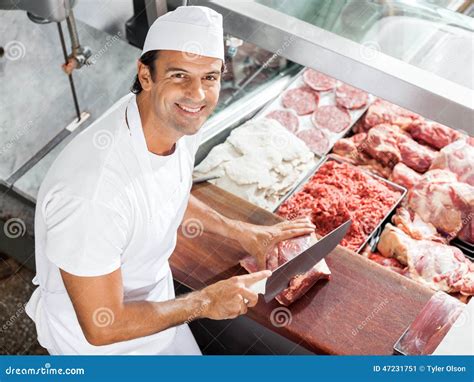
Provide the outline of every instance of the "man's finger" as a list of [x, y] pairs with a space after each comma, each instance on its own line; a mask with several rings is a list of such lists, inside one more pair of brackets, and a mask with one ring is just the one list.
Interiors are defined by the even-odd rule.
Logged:
[[242, 297], [248, 301], [246, 305], [249, 307], [252, 307], [256, 305], [258, 301], [258, 294], [250, 290], [243, 288], [240, 293], [241, 293]]
[[283, 231], [292, 229], [309, 228], [313, 229], [313, 231], [316, 227], [313, 223], [307, 222], [297, 222], [299, 223], [294, 223], [290, 225], [288, 225], [281, 227], [282, 232]]
[[282, 232], [278, 235], [277, 240], [280, 241], [285, 240], [304, 235], [314, 232], [314, 229], [310, 228], [301, 228], [297, 229], [292, 229], [281, 231]]
[[272, 272], [268, 270], [265, 270], [256, 272], [246, 275], [238, 276], [240, 280], [244, 283], [245, 287], [249, 287], [255, 283], [270, 276]]

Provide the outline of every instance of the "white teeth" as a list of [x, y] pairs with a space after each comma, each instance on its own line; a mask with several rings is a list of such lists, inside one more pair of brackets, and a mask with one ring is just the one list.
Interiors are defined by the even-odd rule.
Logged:
[[178, 104], [179, 107], [185, 111], [193, 113], [196, 113], [200, 111], [201, 109], [201, 107], [197, 108], [189, 108], [182, 105]]

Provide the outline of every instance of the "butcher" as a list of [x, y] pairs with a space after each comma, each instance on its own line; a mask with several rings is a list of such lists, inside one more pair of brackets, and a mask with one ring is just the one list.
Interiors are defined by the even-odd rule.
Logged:
[[[195, 154], [200, 142], [202, 126], [217, 105], [224, 62], [222, 16], [207, 7], [188, 6], [179, 8], [158, 18], [149, 29], [141, 56], [137, 63], [137, 75], [130, 94], [121, 99], [87, 129], [72, 140], [56, 159], [42, 183], [37, 200], [35, 223], [36, 274], [33, 283], [37, 286], [26, 307], [27, 313], [35, 323], [39, 342], [51, 354], [202, 354], [187, 324], [198, 318], [229, 319], [244, 314], [257, 303], [257, 295], [248, 287], [271, 274], [265, 268], [266, 253], [280, 241], [312, 232], [315, 228], [308, 220], [296, 220], [269, 226], [259, 226], [231, 219], [221, 215], [190, 194]], [[175, 297], [169, 259], [175, 247], [178, 229], [191, 239], [203, 231], [238, 241], [243, 250], [254, 256], [260, 271], [242, 276], [235, 276], [182, 296]], [[219, 248], [209, 250], [208, 257], [215, 256]]]

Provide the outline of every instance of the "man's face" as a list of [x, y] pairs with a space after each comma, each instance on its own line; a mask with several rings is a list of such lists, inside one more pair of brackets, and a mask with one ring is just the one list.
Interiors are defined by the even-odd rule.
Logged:
[[192, 135], [198, 131], [217, 105], [220, 88], [220, 82], [222, 61], [219, 59], [190, 54], [177, 51], [165, 51], [160, 51], [155, 63], [155, 77], [149, 89], [152, 105], [157, 118], [160, 122], [184, 135]]

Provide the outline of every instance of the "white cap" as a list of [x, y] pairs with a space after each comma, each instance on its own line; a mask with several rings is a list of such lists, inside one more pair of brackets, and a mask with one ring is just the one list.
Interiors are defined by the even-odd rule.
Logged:
[[154, 50], [169, 50], [180, 51], [210, 57], [218, 58], [224, 60], [223, 28], [222, 23], [222, 15], [207, 7], [199, 6], [180, 6], [173, 11], [167, 13], [159, 18], [153, 23], [148, 32], [145, 41], [142, 54]]

